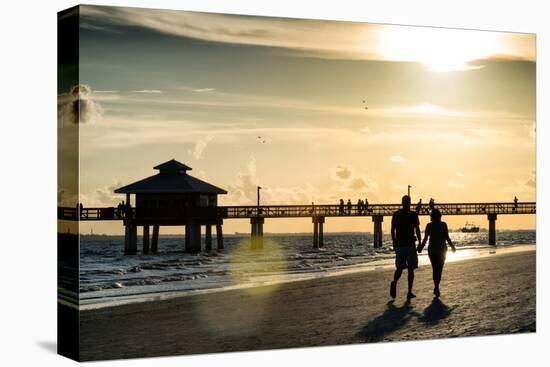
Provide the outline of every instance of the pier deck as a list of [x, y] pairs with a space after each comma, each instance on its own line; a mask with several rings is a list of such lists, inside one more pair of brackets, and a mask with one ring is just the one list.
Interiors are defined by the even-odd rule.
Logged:
[[[212, 232], [211, 227], [215, 225], [218, 249], [224, 249], [222, 226], [223, 221], [229, 219], [249, 219], [251, 226], [251, 249], [263, 249], [263, 226], [266, 218], [311, 218], [313, 225], [313, 248], [323, 247], [325, 217], [371, 217], [373, 224], [373, 247], [383, 247], [382, 223], [385, 216], [392, 216], [394, 212], [401, 208], [401, 204], [341, 205], [315, 205], [273, 205], [251, 206], [227, 206], [184, 208], [149, 208], [145, 209], [127, 208], [80, 208], [58, 207], [58, 220], [102, 221], [123, 220], [126, 229], [125, 242], [125, 253], [132, 254], [137, 252], [137, 227], [142, 225], [144, 234], [143, 252], [148, 253], [150, 248], [153, 253], [157, 253], [159, 226], [185, 225], [185, 250], [191, 252], [201, 251], [201, 225], [205, 227], [205, 244], [208, 252], [212, 247]], [[494, 202], [492, 203], [439, 203], [434, 205], [444, 216], [469, 215], [486, 215], [488, 222], [488, 244], [496, 246], [496, 222], [498, 215], [536, 214], [536, 202]], [[420, 215], [429, 215], [431, 210], [428, 203], [411, 207]], [[149, 225], [153, 226], [153, 234], [149, 242]]]
[[[328, 217], [359, 217], [390, 216], [402, 206], [398, 204], [373, 204], [360, 209], [355, 203], [349, 207], [345, 204], [343, 208], [339, 205], [321, 204], [319, 205], [288, 205], [236, 206], [220, 206], [213, 208], [197, 208], [186, 211], [181, 211], [182, 216], [194, 214], [208, 214], [224, 219], [247, 219], [255, 217], [272, 218]], [[494, 214], [498, 215], [519, 214], [536, 214], [536, 202], [519, 202], [515, 204], [511, 202], [493, 202], [491, 203], [438, 203], [434, 206], [441, 211], [442, 215], [483, 215]], [[104, 208], [83, 208], [80, 214], [80, 221], [124, 220], [123, 213], [113, 207]], [[77, 220], [77, 208], [58, 207], [58, 219], [69, 220]], [[429, 215], [430, 209], [429, 204], [422, 204], [417, 212], [420, 215]], [[412, 211], [417, 208], [413, 204]]]

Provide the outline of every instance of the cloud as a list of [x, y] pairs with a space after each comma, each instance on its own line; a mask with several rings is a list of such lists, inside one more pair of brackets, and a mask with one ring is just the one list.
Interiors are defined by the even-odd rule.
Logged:
[[389, 160], [395, 163], [405, 163], [407, 161], [403, 156], [399, 155], [395, 155], [391, 157], [390, 156]]
[[73, 124], [93, 122], [99, 120], [103, 114], [103, 110], [100, 104], [92, 99], [92, 91], [89, 85], [82, 84], [71, 87], [68, 93], [64, 93], [58, 96], [58, 120], [60, 126], [65, 126]]
[[445, 185], [445, 187], [452, 189], [462, 189], [468, 187], [464, 184], [459, 182], [452, 181], [454, 180], [449, 180]]
[[121, 194], [114, 194], [114, 190], [122, 186], [122, 184], [117, 181], [110, 185], [105, 186], [96, 190], [95, 195], [99, 203], [106, 205], [113, 205], [121, 200]]
[[525, 183], [526, 186], [532, 189], [536, 189], [536, 171], [532, 171], [532, 177], [528, 179]]
[[408, 186], [409, 185], [403, 184], [399, 184], [394, 180], [392, 180], [391, 183], [393, 189], [398, 191], [407, 190]]
[[350, 181], [349, 186], [350, 189], [357, 191], [368, 189], [370, 188], [366, 181], [362, 178], [356, 177]]
[[331, 190], [341, 195], [355, 195], [359, 193], [363, 194], [369, 191], [378, 191], [378, 185], [365, 177], [358, 174], [357, 170], [351, 167], [340, 164], [329, 170], [332, 178], [335, 182], [336, 185]]
[[234, 183], [228, 186], [228, 195], [222, 198], [222, 200], [230, 204], [236, 205], [243, 204], [241, 205], [253, 204], [256, 200], [257, 190], [257, 186], [261, 186], [256, 175], [256, 161], [255, 157], [251, 155], [248, 159], [246, 172], [238, 172]]
[[250, 155], [246, 163], [246, 171], [238, 173], [234, 182], [227, 187], [228, 194], [221, 197], [221, 201], [226, 205], [252, 205], [256, 203], [257, 197], [257, 187], [261, 185], [261, 204], [307, 204], [318, 201], [319, 195], [321, 191], [316, 187], [308, 183], [301, 187], [273, 187], [262, 184], [257, 176], [257, 162], [255, 157]]
[[144, 89], [142, 90], [135, 90], [131, 91], [134, 93], [151, 94], [159, 94], [164, 93], [160, 90], [156, 89]]
[[196, 160], [202, 159], [204, 151], [206, 148], [209, 142], [213, 140], [215, 136], [214, 134], [209, 134], [202, 138], [196, 141], [192, 154]]
[[461, 171], [456, 171], [455, 174], [457, 177], [463, 177], [465, 176], [464, 173], [460, 172]]
[[536, 171], [533, 170], [531, 173], [531, 177], [523, 180], [516, 180], [515, 183], [505, 187], [500, 191], [504, 192], [518, 194], [518, 193], [531, 192], [536, 190]]
[[364, 127], [360, 129], [359, 132], [359, 133], [364, 134], [369, 134], [371, 130], [370, 129], [369, 127]]
[[352, 176], [352, 171], [349, 167], [342, 165], [338, 165], [330, 170], [335, 178], [342, 180], [347, 180], [351, 178]]
[[96, 207], [115, 206], [123, 199], [122, 195], [113, 193], [115, 189], [120, 187], [123, 185], [118, 181], [111, 183], [90, 192], [80, 193], [80, 202], [82, 202], [85, 207]]
[[347, 22], [265, 17], [241, 16], [166, 10], [84, 6], [80, 10], [84, 23], [93, 25], [94, 22], [103, 27], [107, 25], [124, 26], [136, 26], [179, 37], [190, 38], [223, 43], [275, 47], [301, 51], [303, 55], [327, 58], [368, 59], [396, 61], [424, 61], [431, 54], [426, 54], [426, 50], [443, 49], [449, 51], [438, 61], [446, 61], [449, 56], [459, 56], [458, 69], [474, 69], [478, 66], [467, 64], [473, 60], [491, 58], [535, 60], [534, 36], [527, 34], [461, 30], [453, 29], [387, 25]]
[[194, 92], [200, 93], [211, 92], [216, 90], [216, 88], [199, 88], [197, 89], [193, 89]]
[[59, 186], [58, 191], [58, 206], [69, 207], [75, 207], [77, 202], [77, 198], [79, 196], [75, 193], [70, 192], [70, 191], [65, 188]]

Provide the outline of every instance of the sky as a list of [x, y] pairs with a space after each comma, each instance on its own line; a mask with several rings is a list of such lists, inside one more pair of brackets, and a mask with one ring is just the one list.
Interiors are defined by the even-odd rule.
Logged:
[[[244, 16], [146, 9], [80, 6], [78, 84], [60, 81], [58, 90], [60, 131], [78, 130], [80, 161], [80, 199], [86, 207], [117, 205], [123, 198], [112, 190], [153, 174], [155, 165], [174, 158], [193, 168], [190, 174], [229, 191], [219, 199], [222, 205], [244, 205], [256, 203], [256, 185], [262, 186], [262, 204], [319, 204], [368, 198], [370, 203], [397, 203], [410, 185], [413, 202], [432, 198], [440, 202], [512, 201], [515, 195], [522, 201], [536, 200], [535, 34], [527, 34], [311, 20]], [[325, 231], [373, 231], [370, 218], [326, 220]], [[273, 220], [266, 221], [264, 232], [311, 232], [311, 220]], [[535, 216], [498, 217], [498, 229], [535, 228]], [[81, 223], [82, 233], [123, 233], [120, 222]], [[225, 233], [250, 231], [248, 220], [225, 221]], [[467, 219], [486, 228], [486, 219], [481, 217], [446, 218], [451, 228], [461, 227]], [[76, 97], [81, 102], [80, 119], [75, 123], [69, 107]], [[165, 233], [182, 233], [182, 228], [169, 228]]]

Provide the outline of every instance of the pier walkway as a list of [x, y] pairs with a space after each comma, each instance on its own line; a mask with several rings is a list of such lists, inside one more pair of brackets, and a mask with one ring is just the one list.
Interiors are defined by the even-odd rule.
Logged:
[[[324, 246], [324, 228], [325, 218], [334, 217], [371, 217], [373, 224], [373, 247], [382, 247], [383, 237], [382, 224], [385, 216], [390, 216], [402, 206], [400, 204], [338, 205], [312, 205], [272, 205], [250, 206], [225, 206], [182, 208], [175, 207], [155, 208], [117, 208], [113, 207], [95, 208], [58, 207], [58, 219], [76, 221], [105, 221], [122, 220], [126, 228], [125, 245], [125, 252], [129, 254], [137, 253], [137, 227], [142, 225], [144, 234], [143, 253], [149, 252], [150, 246], [153, 253], [157, 252], [158, 239], [160, 226], [184, 225], [186, 229], [185, 245], [186, 251], [195, 252], [201, 250], [201, 222], [204, 222], [206, 252], [212, 249], [212, 225], [215, 225], [218, 249], [224, 249], [222, 226], [223, 220], [234, 219], [249, 219], [251, 226], [251, 249], [263, 249], [263, 227], [265, 219], [278, 218], [311, 218], [313, 225], [313, 248], [319, 248]], [[437, 203], [432, 206], [439, 209], [444, 216], [469, 215], [486, 215], [488, 222], [488, 245], [496, 245], [496, 222], [498, 215], [536, 214], [536, 202], [486, 202], [484, 203]], [[430, 204], [418, 204], [411, 207], [420, 215], [430, 215]], [[153, 235], [149, 238], [149, 226], [153, 226]]]
[[[220, 206], [212, 208], [204, 207], [179, 210], [177, 214], [184, 216], [205, 213], [212, 214], [223, 219], [248, 219], [254, 217], [275, 218], [325, 217], [384, 216], [390, 216], [402, 206], [398, 204], [373, 204], [360, 208], [355, 204], [348, 206], [322, 204], [318, 205], [273, 205], [251, 206]], [[494, 214], [498, 215], [517, 214], [536, 214], [536, 202], [519, 202], [515, 204], [511, 202], [493, 202], [491, 203], [438, 203], [434, 206], [441, 211], [442, 215], [483, 215]], [[103, 208], [83, 208], [80, 214], [80, 220], [85, 221], [124, 220], [124, 214], [115, 207], [107, 207]], [[77, 208], [58, 207], [58, 219], [69, 220], [78, 220]], [[422, 204], [416, 212], [420, 215], [429, 215], [430, 209], [429, 204]], [[413, 204], [412, 210], [417, 209]], [[135, 207], [133, 211], [135, 216]]]

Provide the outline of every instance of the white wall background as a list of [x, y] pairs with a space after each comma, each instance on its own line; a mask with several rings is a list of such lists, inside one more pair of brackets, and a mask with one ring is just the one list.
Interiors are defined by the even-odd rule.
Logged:
[[[29, 365], [71, 365], [71, 361], [55, 355], [56, 327], [56, 34], [56, 12], [77, 3], [63, 0], [29, 2], [13, 0], [2, 4], [0, 41], [0, 91], [2, 98], [0, 104], [0, 186], [0, 335], [0, 364], [4, 366]], [[543, 1], [529, 0], [515, 1], [471, 0], [451, 1], [423, 0], [367, 1], [245, 0], [117, 1], [88, 1], [93, 4], [136, 6], [247, 14], [437, 26], [530, 32], [537, 32], [538, 61], [537, 65], [538, 99], [538, 235], [537, 334], [399, 343], [372, 344], [352, 346], [182, 357], [159, 358], [153, 362], [158, 366], [271, 366], [309, 364], [320, 366], [349, 365], [440, 365], [453, 366], [476, 365], [495, 365], [504, 366], [539, 365], [549, 357], [544, 348], [548, 346], [550, 308], [548, 299], [549, 253], [548, 204], [548, 172], [548, 150], [549, 129], [545, 124], [549, 115], [550, 53], [548, 12]], [[106, 366], [150, 366], [153, 361], [149, 359], [99, 363]]]

